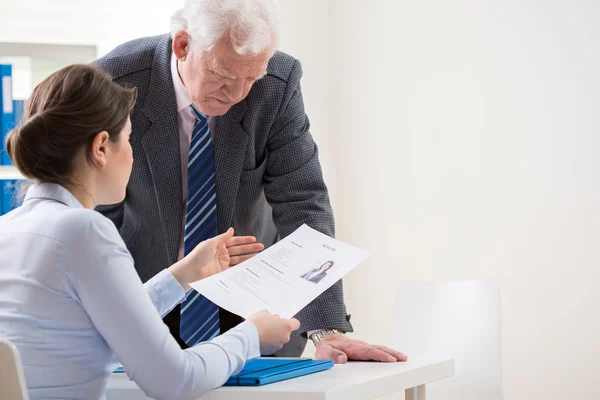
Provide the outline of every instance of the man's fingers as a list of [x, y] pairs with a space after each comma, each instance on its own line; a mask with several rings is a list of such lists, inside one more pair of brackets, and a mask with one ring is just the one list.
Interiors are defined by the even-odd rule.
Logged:
[[346, 353], [350, 359], [364, 361], [370, 360], [384, 362], [395, 362], [398, 360], [396, 358], [372, 345], [366, 345], [358, 343], [354, 343], [349, 341], [350, 342], [343, 342], [336, 344], [336, 347]]
[[336, 348], [325, 342], [318, 342], [315, 357], [316, 359], [327, 360], [331, 360], [337, 364], [343, 364], [347, 362], [348, 356], [341, 350]]
[[385, 352], [396, 358], [397, 361], [407, 361], [408, 357], [404, 354], [395, 350], [389, 348], [385, 346], [380, 346], [378, 345], [374, 347], [376, 347], [380, 350]]
[[251, 244], [237, 245], [226, 248], [228, 251], [230, 256], [235, 256], [240, 255], [257, 252], [260, 251], [264, 249], [264, 245], [260, 243], [255, 243]]
[[379, 349], [373, 346], [368, 346], [367, 356], [369, 360], [374, 360], [382, 362], [396, 362], [397, 360], [396, 358], [386, 352]]
[[326, 343], [319, 342], [317, 345], [317, 349], [322, 345], [328, 345], [346, 354], [348, 359], [354, 360], [365, 361], [374, 360], [372, 361], [387, 362], [406, 361], [408, 357], [402, 353], [381, 345], [371, 345], [363, 341], [341, 337], [338, 337], [327, 341]]

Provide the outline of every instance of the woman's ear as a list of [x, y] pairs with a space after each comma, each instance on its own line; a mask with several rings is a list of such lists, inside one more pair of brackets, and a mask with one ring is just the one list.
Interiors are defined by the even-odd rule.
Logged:
[[110, 141], [110, 137], [107, 131], [102, 131], [97, 134], [94, 139], [90, 151], [90, 160], [93, 165], [99, 168], [103, 168], [107, 163], [108, 153], [109, 151], [108, 146]]

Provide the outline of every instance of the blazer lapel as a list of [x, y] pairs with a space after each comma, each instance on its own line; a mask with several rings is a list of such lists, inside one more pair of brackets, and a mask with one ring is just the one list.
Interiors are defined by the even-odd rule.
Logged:
[[219, 233], [226, 231], [231, 225], [234, 207], [241, 176], [248, 139], [248, 135], [241, 123], [247, 107], [246, 99], [231, 108], [229, 112], [217, 119], [214, 137], [215, 147], [215, 172], [217, 199], [217, 224]]
[[152, 123], [151, 127], [147, 130], [142, 139], [143, 145], [153, 180], [171, 264], [177, 260], [181, 235], [182, 206], [181, 163], [177, 106], [170, 68], [171, 46], [171, 39], [166, 36], [157, 46], [151, 69], [148, 91], [145, 102], [142, 107], [142, 111]]

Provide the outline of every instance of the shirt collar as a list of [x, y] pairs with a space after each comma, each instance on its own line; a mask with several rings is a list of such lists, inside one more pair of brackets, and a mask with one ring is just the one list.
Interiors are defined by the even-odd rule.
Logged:
[[[190, 115], [194, 116], [193, 111], [189, 108], [192, 104], [187, 91], [182, 81], [178, 72], [177, 65], [177, 58], [173, 52], [171, 55], [171, 71], [175, 93], [177, 110], [179, 114], [180, 113], [185, 110], [185, 111], [190, 113]], [[210, 118], [207, 115], [198, 110], [199, 113], [206, 118]]]
[[177, 106], [177, 111], [180, 112], [188, 107], [192, 104], [186, 89], [182, 81], [178, 72], [177, 65], [177, 58], [173, 52], [171, 55], [171, 71], [175, 93], [176, 100]]
[[48, 199], [60, 202], [71, 208], [84, 208], [81, 204], [70, 191], [60, 185], [51, 183], [42, 183], [38, 184], [33, 184], [28, 190], [24, 200], [26, 202], [33, 199]]

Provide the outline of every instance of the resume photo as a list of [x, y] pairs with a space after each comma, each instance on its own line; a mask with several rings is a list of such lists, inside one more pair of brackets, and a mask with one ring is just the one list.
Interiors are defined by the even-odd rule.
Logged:
[[325, 277], [327, 276], [327, 272], [334, 266], [334, 261], [330, 260], [323, 264], [318, 268], [314, 268], [302, 275], [300, 277], [310, 282], [317, 284]]

